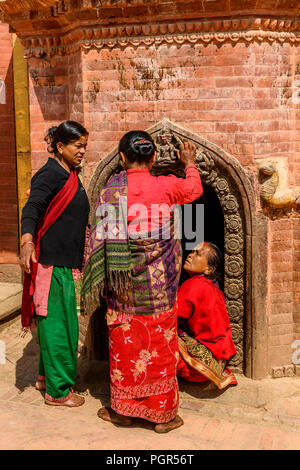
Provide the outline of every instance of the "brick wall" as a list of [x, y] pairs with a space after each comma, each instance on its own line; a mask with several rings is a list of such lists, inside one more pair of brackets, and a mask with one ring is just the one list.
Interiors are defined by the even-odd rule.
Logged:
[[[270, 158], [283, 162], [287, 172], [287, 184], [291, 187], [299, 184], [300, 167], [298, 130], [300, 107], [292, 103], [293, 82], [300, 79], [299, 48], [288, 43], [225, 43], [221, 45], [209, 44], [157, 45], [95, 50], [64, 58], [52, 59], [51, 64], [44, 60], [30, 59], [30, 71], [37, 70], [38, 74], [31, 88], [31, 112], [33, 156], [33, 169], [37, 169], [47, 156], [42, 139], [47, 127], [55, 122], [70, 118], [82, 121], [90, 132], [89, 146], [86, 161], [86, 185], [100, 159], [104, 158], [117, 144], [124, 132], [138, 128], [146, 129], [165, 117], [216, 144], [240, 161], [254, 182], [256, 192], [257, 212], [262, 213], [259, 197], [258, 172], [257, 167], [263, 159]], [[269, 371], [273, 367], [291, 364], [291, 344], [296, 336], [300, 336], [299, 303], [299, 219], [293, 211], [273, 219], [267, 219], [269, 226], [269, 244], [266, 248], [269, 252], [267, 314], [269, 328], [268, 361]], [[43, 79], [42, 75], [52, 75], [52, 87]]]
[[[82, 121], [84, 112], [84, 122], [91, 132], [88, 163], [93, 163], [107, 154], [116, 144], [124, 132], [137, 126], [146, 128], [165, 117], [198, 133], [209, 140], [219, 145], [244, 165], [251, 165], [258, 159], [272, 156], [286, 157], [290, 171], [290, 182], [295, 184], [300, 164], [296, 157], [297, 141], [295, 107], [291, 106], [291, 82], [300, 78], [297, 74], [297, 49], [288, 44], [234, 44], [226, 43], [219, 47], [213, 44], [205, 45], [168, 45], [119, 49], [104, 49], [86, 54], [48, 60], [30, 59], [31, 76], [35, 75], [31, 96], [31, 121], [36, 133], [32, 142], [40, 142], [40, 129], [44, 123], [53, 123], [68, 117]], [[38, 155], [34, 154], [33, 162], [38, 161]]]
[[300, 217], [293, 219], [294, 240], [293, 253], [293, 268], [294, 294], [293, 298], [294, 304], [294, 312], [295, 334], [295, 339], [300, 340]]
[[15, 131], [14, 124], [13, 91], [12, 45], [12, 38], [8, 31], [8, 26], [0, 23], [0, 76], [5, 81], [6, 89], [6, 104], [0, 104], [0, 134], [1, 138], [0, 153], [0, 264], [5, 263], [18, 263], [18, 215], [17, 196], [16, 173]]
[[[291, 111], [285, 89], [287, 81], [291, 82], [292, 65], [295, 51], [288, 45], [269, 44], [261, 45], [240, 43], [233, 45], [227, 43], [219, 47], [212, 44], [206, 45], [164, 45], [148, 48], [144, 47], [108, 50], [104, 48], [101, 52], [91, 51], [83, 57], [84, 100], [88, 101], [87, 96], [95, 83], [99, 86], [99, 91], [94, 100], [88, 103], [85, 115], [86, 122], [91, 128], [93, 145], [100, 144], [102, 157], [114, 146], [123, 132], [138, 125], [145, 128], [165, 117], [198, 133], [209, 140], [219, 145], [245, 165], [253, 164], [256, 158], [278, 155], [292, 158], [293, 134]], [[90, 162], [96, 157], [92, 146], [90, 154]]]
[[47, 160], [49, 156], [44, 138], [49, 128], [65, 120], [72, 119], [84, 124], [84, 105], [82, 93], [82, 81], [81, 77], [82, 73], [81, 54], [75, 54], [67, 57], [52, 59], [29, 59], [29, 66], [30, 100], [32, 168], [34, 174]]
[[29, 92], [30, 106], [31, 147], [32, 163], [32, 170], [34, 174], [48, 159], [47, 147], [44, 138], [49, 127], [55, 125], [59, 122], [68, 119], [68, 107], [69, 87], [67, 75], [68, 70], [66, 64], [66, 60], [64, 58], [52, 60], [45, 59], [41, 60], [33, 59], [29, 60], [29, 80], [30, 88]]
[[294, 293], [294, 265], [293, 240], [294, 236], [292, 219], [272, 220], [270, 226], [270, 244], [271, 258], [269, 287], [270, 291], [269, 318], [269, 333], [270, 337], [269, 342], [269, 357], [272, 363], [278, 366], [284, 366], [291, 363], [291, 348], [294, 338], [294, 313], [293, 309]]

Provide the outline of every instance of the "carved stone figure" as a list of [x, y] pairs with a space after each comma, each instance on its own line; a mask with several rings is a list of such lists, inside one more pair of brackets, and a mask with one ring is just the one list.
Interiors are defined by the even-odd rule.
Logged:
[[262, 164], [259, 168], [261, 186], [260, 191], [260, 197], [264, 204], [271, 208], [283, 208], [289, 206], [296, 205], [300, 205], [300, 188], [298, 187], [292, 189], [288, 188], [284, 189], [278, 189], [279, 183], [279, 173], [275, 163], [273, 162]]
[[178, 159], [177, 154], [180, 144], [183, 142], [171, 132], [164, 125], [160, 132], [157, 136], [156, 140], [157, 148], [157, 154], [156, 161], [154, 167], [168, 167], [173, 164], [177, 162]]

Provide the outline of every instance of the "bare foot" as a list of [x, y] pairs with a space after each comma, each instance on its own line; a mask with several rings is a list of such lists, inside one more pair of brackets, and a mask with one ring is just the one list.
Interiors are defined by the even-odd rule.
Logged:
[[82, 406], [85, 402], [85, 401], [84, 397], [74, 393], [72, 393], [70, 397], [65, 401], [52, 401], [48, 399], [45, 399], [45, 403], [49, 405], [58, 406], [77, 407]]
[[115, 411], [110, 408], [102, 407], [97, 412], [98, 417], [106, 421], [123, 426], [131, 426], [133, 423], [133, 419], [129, 417], [117, 414]]
[[184, 421], [182, 419], [178, 414], [173, 420], [167, 423], [165, 423], [157, 424], [154, 429], [156, 433], [167, 433], [182, 426], [184, 423]]

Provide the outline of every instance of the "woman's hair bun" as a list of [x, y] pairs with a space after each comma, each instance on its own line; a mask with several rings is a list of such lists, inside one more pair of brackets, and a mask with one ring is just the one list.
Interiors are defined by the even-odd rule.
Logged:
[[55, 138], [55, 134], [58, 128], [58, 126], [54, 126], [50, 128], [49, 127], [47, 134], [44, 139], [45, 141], [48, 145], [47, 149], [49, 153], [54, 153], [55, 151], [53, 144]]
[[146, 156], [152, 155], [155, 150], [154, 144], [150, 141], [145, 139], [140, 139], [133, 141], [133, 144], [134, 150], [138, 155], [148, 157]]
[[121, 139], [119, 145], [119, 153], [123, 153], [129, 162], [138, 162], [140, 163], [145, 162], [149, 162], [154, 155], [156, 150], [155, 144], [153, 139], [150, 134], [144, 131], [138, 130], [134, 130], [126, 133]]

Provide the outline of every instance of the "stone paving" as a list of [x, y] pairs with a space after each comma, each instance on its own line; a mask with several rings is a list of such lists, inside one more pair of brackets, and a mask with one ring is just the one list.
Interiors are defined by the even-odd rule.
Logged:
[[[238, 376], [239, 385], [220, 392], [211, 385], [189, 384], [180, 382], [180, 414], [186, 422], [184, 426], [165, 435], [159, 435], [154, 432], [152, 424], [139, 420], [130, 428], [121, 428], [102, 421], [97, 417], [97, 411], [101, 404], [109, 404], [108, 367], [106, 361], [96, 361], [88, 362], [79, 359], [76, 390], [86, 398], [85, 406], [74, 409], [48, 406], [44, 404], [43, 394], [35, 390], [34, 385], [38, 362], [38, 348], [35, 331], [24, 338], [19, 338], [20, 324], [18, 320], [0, 333], [0, 449], [20, 450], [24, 449], [55, 450], [89, 449], [106, 450], [230, 450], [277, 450], [300, 449], [300, 378], [270, 379], [255, 381]], [[4, 364], [3, 355], [3, 345], [6, 350], [6, 359]]]

